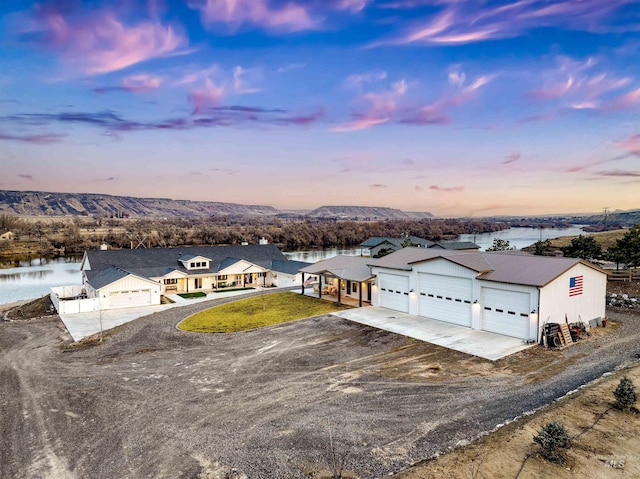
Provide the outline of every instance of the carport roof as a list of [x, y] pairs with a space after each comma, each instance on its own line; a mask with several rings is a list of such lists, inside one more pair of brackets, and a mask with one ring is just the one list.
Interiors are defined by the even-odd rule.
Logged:
[[309, 266], [300, 269], [301, 272], [311, 274], [330, 274], [339, 278], [351, 281], [357, 281], [359, 282], [366, 281], [374, 277], [368, 264], [372, 261], [368, 258], [359, 256], [337, 256], [332, 258], [318, 262]]

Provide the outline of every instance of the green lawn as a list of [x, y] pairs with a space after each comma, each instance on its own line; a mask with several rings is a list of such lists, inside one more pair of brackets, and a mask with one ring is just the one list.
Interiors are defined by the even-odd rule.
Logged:
[[179, 293], [178, 296], [179, 296], [186, 299], [193, 298], [206, 297], [206, 293], [202, 292], [193, 292], [191, 293]]
[[266, 294], [232, 302], [197, 313], [179, 323], [178, 328], [182, 330], [195, 332], [228, 333], [248, 330], [285, 322], [329, 313], [350, 308], [345, 306], [291, 292]]

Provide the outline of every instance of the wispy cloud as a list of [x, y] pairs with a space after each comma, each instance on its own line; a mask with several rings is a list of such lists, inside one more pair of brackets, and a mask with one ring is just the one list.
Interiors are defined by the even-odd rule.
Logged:
[[207, 78], [203, 87], [192, 90], [189, 95], [189, 100], [194, 106], [192, 114], [199, 114], [208, 108], [220, 106], [223, 95], [223, 88], [215, 84], [211, 79]]
[[159, 88], [163, 80], [159, 77], [154, 75], [142, 74], [137, 75], [133, 75], [123, 78], [119, 86], [105, 87], [99, 87], [94, 89], [94, 92], [102, 94], [103, 93], [117, 92], [120, 91], [134, 93], [144, 93]]
[[47, 134], [42, 134], [20, 135], [4, 133], [0, 132], [0, 141], [11, 141], [34, 144], [37, 145], [45, 145], [60, 142], [65, 136], [65, 135], [49, 133]]
[[610, 170], [600, 171], [595, 174], [607, 177], [640, 177], [640, 170], [631, 171], [627, 170], [616, 169], [614, 170]]
[[[442, 125], [451, 123], [451, 112], [452, 108], [463, 105], [476, 97], [478, 90], [493, 80], [494, 76], [479, 76], [471, 83], [463, 87], [459, 87], [445, 95], [438, 101], [422, 106], [416, 106], [415, 101], [411, 101], [405, 98], [409, 88], [405, 79], [392, 83], [388, 90], [360, 93], [355, 103], [355, 107], [350, 121], [339, 124], [332, 129], [337, 132], [348, 132], [365, 129], [387, 123], [392, 123], [416, 125]], [[362, 86], [372, 81], [376, 82], [386, 78], [386, 72], [374, 73], [359, 75], [353, 75], [347, 79], [347, 84], [360, 91]]]
[[[41, 126], [53, 124], [74, 124], [100, 128], [106, 133], [112, 135], [128, 132], [156, 130], [187, 130], [203, 128], [222, 127], [308, 126], [324, 120], [326, 112], [322, 108], [306, 113], [297, 113], [279, 109], [272, 109], [257, 107], [233, 106], [208, 108], [194, 115], [183, 118], [172, 118], [154, 121], [142, 121], [130, 120], [112, 111], [92, 112], [68, 112], [54, 113], [20, 114], [0, 117], [0, 123], [7, 122], [28, 126]], [[21, 136], [0, 134], [0, 139], [37, 143], [43, 144], [61, 139], [60, 135], [30, 135]]]
[[372, 184], [371, 187], [373, 189], [383, 189], [388, 188], [388, 185], [384, 184]]
[[312, 17], [308, 7], [294, 2], [290, 2], [283, 5], [272, 5], [276, 2], [265, 0], [193, 0], [188, 3], [190, 7], [199, 11], [201, 15], [202, 23], [209, 28], [217, 24], [225, 24], [237, 28], [245, 24], [271, 30], [292, 32], [317, 29], [320, 24], [320, 20]]
[[263, 89], [250, 85], [257, 80], [260, 75], [259, 69], [248, 69], [241, 66], [236, 66], [233, 71], [233, 91], [238, 94], [248, 94], [260, 92]]
[[34, 177], [30, 174], [18, 174], [17, 176], [20, 178], [25, 179], [29, 181], [33, 181], [34, 179]]
[[430, 188], [428, 189], [441, 192], [457, 192], [464, 191], [464, 186], [445, 187], [434, 185], [432, 185], [428, 187]]
[[[608, 72], [593, 72], [598, 63], [592, 56], [583, 61], [577, 61], [561, 56], [558, 60], [559, 65], [557, 69], [543, 73], [544, 85], [527, 93], [528, 98], [537, 102], [559, 101], [565, 107], [573, 109], [588, 109], [611, 108], [610, 101], [606, 100], [606, 96], [631, 84], [631, 77], [624, 77], [620, 78]], [[621, 104], [627, 104], [631, 100], [622, 98]]]
[[433, 0], [424, 2], [408, 1], [392, 2], [389, 6], [396, 8], [415, 8], [421, 5], [431, 5], [438, 8], [436, 13], [418, 21], [402, 35], [385, 43], [407, 44], [411, 43], [434, 44], [463, 44], [497, 39], [517, 37], [531, 30], [543, 27], [559, 27], [573, 30], [592, 31], [600, 31], [607, 23], [615, 11], [623, 5], [633, 0], [581, 0], [558, 0], [551, 2], [544, 0], [522, 0], [502, 5], [481, 0], [459, 1], [445, 1]]
[[35, 10], [36, 14], [28, 28], [23, 31], [23, 37], [60, 53], [67, 63], [76, 67], [84, 74], [93, 75], [102, 74], [120, 70], [153, 58], [177, 54], [189, 42], [180, 28], [161, 24], [158, 20], [142, 21], [129, 26], [119, 19], [114, 12], [109, 10], [97, 11], [91, 15], [77, 16], [66, 16], [51, 6], [38, 6]]
[[280, 67], [276, 70], [279, 73], [283, 73], [295, 70], [303, 69], [306, 67], [306, 63], [292, 63], [287, 65]]
[[501, 164], [505, 164], [504, 165], [513, 163], [521, 159], [521, 153], [517, 151], [505, 156], [503, 161], [501, 161]]

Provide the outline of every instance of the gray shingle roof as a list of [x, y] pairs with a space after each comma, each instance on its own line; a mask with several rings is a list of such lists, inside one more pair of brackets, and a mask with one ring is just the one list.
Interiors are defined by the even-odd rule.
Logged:
[[286, 261], [274, 260], [271, 264], [271, 270], [277, 272], [293, 275], [297, 274], [299, 270], [305, 267], [312, 265], [312, 263], [290, 260]]
[[[270, 268], [272, 261], [286, 261], [286, 257], [282, 253], [274, 244], [261, 245], [217, 246], [171, 248], [161, 248], [113, 250], [87, 250], [85, 254], [92, 271], [99, 271], [113, 265], [130, 272], [147, 278], [164, 276], [173, 270], [191, 274], [214, 273], [218, 272], [222, 266], [228, 266], [231, 258], [241, 258], [266, 269]], [[194, 270], [189, 272], [179, 260], [197, 256], [201, 256], [211, 259], [210, 268]]]
[[373, 278], [369, 265], [367, 264], [371, 262], [370, 258], [358, 256], [334, 256], [336, 257], [321, 261], [306, 267], [300, 269], [301, 272], [312, 274], [321, 274], [325, 273], [330, 274], [342, 279], [361, 282]]
[[97, 290], [118, 280], [126, 277], [130, 275], [131, 273], [115, 266], [111, 265], [106, 268], [99, 271], [89, 277], [88, 274], [88, 282], [93, 288]]

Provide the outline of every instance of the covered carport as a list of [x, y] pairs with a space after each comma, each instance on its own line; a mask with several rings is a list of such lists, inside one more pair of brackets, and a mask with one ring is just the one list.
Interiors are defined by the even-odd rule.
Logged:
[[302, 274], [302, 294], [305, 294], [305, 288], [311, 286], [307, 280], [311, 276], [318, 276], [318, 282], [312, 289], [321, 298], [325, 296], [336, 297], [339, 303], [343, 303], [344, 297], [358, 300], [358, 304], [361, 308], [364, 302], [371, 303], [371, 281], [374, 277], [369, 266], [370, 258], [355, 256], [337, 256], [332, 258], [315, 263], [299, 270]]

